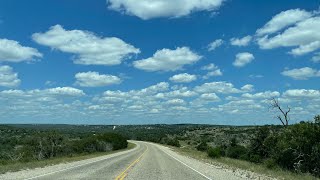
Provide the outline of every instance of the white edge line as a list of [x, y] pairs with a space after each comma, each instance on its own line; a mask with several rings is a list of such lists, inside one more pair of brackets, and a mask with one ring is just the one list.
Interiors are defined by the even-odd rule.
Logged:
[[[48, 173], [43, 174], [36, 176], [24, 179], [25, 180], [30, 180], [45, 176], [60, 172], [75, 168], [82, 166], [83, 166], [94, 163], [105, 160], [110, 158], [112, 157], [105, 157], [107, 158], [97, 160], [95, 161], [90, 162], [83, 164], [78, 165], [63, 169], [55, 171]], [[112, 156], [114, 157], [119, 156], [119, 155], [115, 155], [117, 156]], [[138, 147], [137, 145], [136, 148]], [[123, 154], [119, 154], [121, 155]]]
[[200, 172], [186, 164], [178, 159], [174, 157], [168, 153], [163, 150], [162, 150], [164, 153], [176, 160], [184, 165], [189, 168], [196, 172], [202, 176], [209, 180], [213, 180], [212, 179]]

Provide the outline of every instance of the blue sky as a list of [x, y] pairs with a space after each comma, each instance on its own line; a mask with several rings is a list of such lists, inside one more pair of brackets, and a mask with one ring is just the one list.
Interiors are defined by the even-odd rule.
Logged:
[[268, 109], [268, 104], [272, 97], [278, 98], [281, 104], [291, 108], [291, 123], [307, 120], [320, 113], [320, 24], [319, 1], [285, 0], [281, 1], [189, 0], [141, 0], [137, 2], [132, 0], [106, 0], [30, 1], [5, 0], [0, 2], [0, 123], [64, 123], [87, 124], [137, 124], [160, 123], [198, 123], [243, 125], [248, 124], [276, 124], [280, 123], [273, 117], [278, 113]]

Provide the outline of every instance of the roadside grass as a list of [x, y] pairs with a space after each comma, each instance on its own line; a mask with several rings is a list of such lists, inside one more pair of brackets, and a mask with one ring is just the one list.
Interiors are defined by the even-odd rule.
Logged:
[[183, 155], [191, 157], [202, 161], [211, 164], [216, 165], [230, 169], [237, 168], [244, 170], [246, 170], [259, 174], [278, 179], [285, 180], [315, 180], [319, 179], [309, 174], [304, 174], [300, 173], [300, 174], [284, 170], [279, 168], [275, 168], [271, 169], [262, 164], [257, 164], [246, 161], [235, 159], [223, 157], [214, 159], [207, 156], [207, 153], [205, 152], [198, 151], [194, 149], [190, 149], [189, 147], [181, 147], [183, 148], [174, 147], [170, 146], [173, 150]]
[[89, 154], [82, 154], [76, 155], [72, 157], [59, 157], [52, 159], [50, 159], [39, 161], [23, 162], [19, 162], [11, 164], [4, 165], [0, 165], [0, 174], [2, 174], [8, 172], [13, 172], [21, 170], [39, 168], [62, 163], [66, 163], [71, 162], [83, 160], [97, 157], [111, 154], [115, 153], [132, 149], [136, 146], [136, 144], [128, 142], [128, 147], [125, 149], [107, 152], [100, 152]]

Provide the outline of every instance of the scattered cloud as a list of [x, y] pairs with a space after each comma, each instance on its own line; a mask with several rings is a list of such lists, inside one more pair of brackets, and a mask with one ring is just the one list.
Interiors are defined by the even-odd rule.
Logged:
[[[95, 95], [92, 99], [88, 98], [82, 90], [70, 87], [61, 87], [45, 89], [37, 89], [25, 91], [21, 90], [10, 90], [0, 91], [0, 99], [7, 104], [0, 104], [2, 110], [11, 116], [28, 117], [35, 114], [39, 117], [57, 118], [70, 117], [83, 117], [91, 119], [110, 117], [116, 121], [129, 117], [134, 118], [149, 117], [151, 116], [158, 120], [157, 114], [161, 114], [161, 116], [166, 118], [174, 116], [174, 118], [181, 117], [186, 118], [197, 114], [204, 117], [208, 117], [231, 114], [243, 115], [242, 114], [258, 115], [267, 108], [265, 102], [271, 97], [276, 97], [281, 98], [281, 102], [296, 102], [302, 100], [309, 100], [308, 105], [304, 108], [305, 112], [313, 112], [319, 109], [316, 102], [319, 102], [320, 91], [316, 90], [298, 89], [287, 90], [281, 97], [278, 91], [268, 91], [252, 94], [248, 93], [253, 90], [253, 86], [249, 84], [245, 85], [238, 89], [232, 83], [224, 82], [217, 82], [205, 83], [190, 89], [179, 85], [169, 86], [168, 82], [161, 82], [145, 88], [125, 91], [115, 90], [108, 90], [99, 95]], [[225, 97], [226, 94], [231, 94], [235, 97]], [[21, 111], [23, 113], [16, 113]]]
[[242, 52], [244, 53], [238, 53], [236, 56], [236, 58], [234, 62], [233, 63], [234, 66], [239, 67], [243, 67], [249, 63], [254, 60], [254, 58], [253, 54], [246, 52]]
[[52, 86], [56, 85], [56, 82], [48, 80], [45, 82], [46, 87], [47, 86]]
[[197, 95], [197, 93], [191, 90], [190, 91], [187, 87], [184, 87], [171, 91], [164, 93], [159, 93], [156, 95], [157, 97], [168, 98], [187, 98], [192, 97]]
[[[297, 56], [303, 55], [320, 49], [320, 33], [318, 29], [320, 28], [320, 18], [318, 13], [312, 12], [308, 12], [304, 10], [296, 9], [281, 12], [270, 20], [265, 26], [257, 30], [257, 41], [260, 48], [265, 49], [272, 49], [280, 47], [293, 47], [288, 54], [291, 54]], [[277, 33], [274, 35], [272, 34]]]
[[249, 92], [254, 91], [254, 86], [250, 84], [248, 84], [244, 85], [242, 88], [241, 86], [241, 90], [245, 92]]
[[224, 0], [211, 0], [207, 1], [199, 0], [176, 0], [172, 1], [164, 0], [141, 0], [137, 1], [131, 0], [107, 0], [108, 8], [113, 10], [118, 11], [124, 14], [133, 15], [145, 20], [154, 18], [167, 17], [179, 17], [186, 16], [194, 12], [201, 11], [213, 11], [218, 9], [222, 4]]
[[193, 90], [199, 93], [220, 93], [225, 94], [236, 93], [240, 93], [241, 91], [241, 90], [234, 88], [233, 84], [231, 83], [221, 81], [215, 82], [205, 83], [199, 86], [196, 86]]
[[[253, 84], [247, 84], [240, 86], [236, 86], [230, 82], [221, 81], [198, 84], [200, 82], [192, 83], [199, 78], [208, 79], [214, 76], [223, 76], [222, 70], [212, 63], [202, 67], [201, 76], [185, 73], [177, 73], [168, 79], [172, 82], [180, 84], [171, 85], [167, 82], [162, 82], [145, 87], [129, 90], [108, 90], [98, 94], [91, 94], [87, 96], [83, 90], [71, 87], [55, 87], [56, 82], [49, 81], [45, 82], [47, 89], [20, 90], [0, 90], [0, 115], [12, 114], [12, 117], [23, 115], [27, 117], [35, 116], [40, 117], [45, 117], [51, 113], [58, 116], [50, 116], [55, 118], [61, 115], [60, 119], [72, 117], [79, 117], [97, 119], [113, 118], [118, 119], [130, 117], [138, 119], [145, 115], [154, 120], [157, 114], [161, 114], [158, 119], [171, 117], [184, 119], [193, 118], [193, 115], [205, 119], [209, 117], [223, 116], [222, 119], [229, 118], [227, 114], [236, 114], [238, 118], [243, 114], [247, 114], [244, 118], [258, 117], [264, 109], [265, 103], [272, 97], [278, 97], [284, 105], [297, 106], [292, 108], [295, 112], [304, 110], [304, 113], [313, 114], [319, 110], [320, 91], [313, 89], [289, 89], [284, 92], [266, 90], [257, 93]], [[320, 32], [320, 19], [319, 14], [299, 9], [295, 9], [282, 12], [275, 16], [261, 28], [257, 30], [255, 35], [230, 39], [230, 44], [236, 46], [247, 46], [252, 42], [257, 42], [261, 49], [271, 49], [281, 47], [286, 47], [291, 49], [289, 53], [296, 56], [309, 53], [313, 56], [310, 60], [316, 63], [320, 61]], [[117, 65], [140, 53], [139, 49], [115, 37], [102, 37], [91, 32], [82, 30], [67, 30], [57, 24], [45, 32], [36, 33], [32, 35], [33, 41], [59, 51], [72, 54], [74, 63], [86, 65]], [[153, 1], [145, 0], [138, 1], [124, 0], [108, 0], [108, 8], [127, 14], [137, 16], [143, 19], [149, 19], [161, 17], [183, 17], [197, 11], [215, 11], [224, 0], [216, 0], [217, 6], [209, 8], [214, 1], [207, 2], [200, 0], [181, 0], [173, 1], [157, 0]], [[198, 62], [202, 57], [188, 47], [178, 47], [174, 49], [159, 49], [151, 57], [134, 61], [132, 66], [145, 71], [176, 71]], [[36, 48], [22, 46], [19, 42], [0, 38], [0, 62], [14, 62], [31, 61], [43, 56]], [[93, 71], [85, 72], [75, 74], [75, 85], [83, 87], [99, 87], [120, 84], [127, 75], [118, 75], [102, 74]], [[306, 80], [313, 77], [320, 77], [320, 70], [312, 66], [293, 69], [286, 69], [280, 74], [299, 80]], [[10, 66], [0, 64], [0, 87], [15, 88], [19, 86], [21, 81]], [[248, 52], [237, 53], [233, 65], [237, 67], [244, 67], [255, 59], [254, 55]], [[213, 51], [224, 43], [223, 39], [218, 39], [208, 44], [208, 51]], [[264, 76], [257, 74], [250, 74], [249, 78], [260, 78]]]
[[130, 91], [138, 94], [146, 95], [144, 94], [155, 94], [159, 92], [166, 91], [169, 89], [169, 83], [165, 82], [161, 82], [159, 83], [158, 83], [155, 85], [150, 86], [141, 90], [142, 91], [134, 91], [136, 90]]
[[291, 50], [289, 53], [293, 55], [303, 55], [314, 51], [320, 48], [320, 41], [313, 41], [315, 42], [310, 42], [310, 44], [307, 44], [299, 45], [299, 47]]
[[320, 71], [315, 69], [313, 69], [309, 67], [305, 67], [297, 69], [286, 70], [281, 73], [282, 75], [290, 77], [297, 80], [306, 80], [313, 77], [320, 77]]
[[204, 79], [209, 79], [210, 77], [217, 76], [222, 76], [223, 74], [220, 69], [219, 67], [212, 63], [211, 63], [207, 65], [202, 67], [201, 69], [204, 70], [208, 71], [207, 74], [202, 77]]
[[84, 87], [96, 87], [107, 86], [115, 84], [120, 84], [122, 80], [118, 77], [113, 75], [103, 74], [99, 74], [98, 72], [94, 72], [88, 71], [90, 72], [81, 72], [76, 74], [75, 76], [76, 80], [75, 84]]
[[149, 58], [136, 61], [133, 62], [133, 65], [135, 68], [147, 71], [174, 71], [182, 69], [184, 65], [187, 65], [192, 64], [198, 61], [203, 57], [193, 52], [187, 47], [179, 47], [174, 50], [166, 49], [162, 49], [155, 52], [153, 56]]
[[183, 74], [178, 74], [173, 76], [168, 79], [171, 81], [177, 83], [188, 83], [196, 80], [197, 79], [196, 75], [192, 75], [187, 73], [181, 73]]
[[245, 36], [245, 37], [238, 39], [240, 38], [231, 38], [230, 41], [231, 45], [236, 46], [245, 46], [249, 45], [250, 41], [251, 43], [252, 37], [248, 35], [249, 36]]
[[199, 98], [203, 100], [214, 102], [220, 101], [220, 98], [214, 93], [203, 93], [205, 94], [201, 94]]
[[221, 46], [224, 42], [222, 39], [218, 39], [212, 42], [208, 45], [208, 51], [212, 51]]
[[315, 98], [319, 99], [320, 95], [320, 91], [319, 90], [307, 89], [291, 89], [286, 91], [282, 94], [286, 97], [299, 98], [297, 99], [306, 98]]
[[8, 98], [13, 96], [16, 97], [24, 98], [41, 97], [67, 97], [67, 96], [71, 97], [75, 97], [84, 96], [85, 94], [82, 90], [71, 87], [54, 87], [56, 88], [42, 89], [44, 90], [36, 89], [27, 91], [19, 90], [9, 90], [1, 91], [0, 94], [3, 95], [7, 95]]
[[208, 72], [204, 77], [203, 75], [203, 79], [209, 79], [211, 77], [218, 76], [222, 76], [223, 74], [220, 69], [216, 69], [216, 70]]
[[0, 65], [0, 86], [7, 87], [16, 87], [20, 85], [21, 81], [18, 77], [18, 74], [12, 71], [14, 70], [9, 66], [6, 65], [2, 66]]
[[174, 106], [180, 106], [185, 104], [185, 101], [182, 99], [170, 99], [172, 100], [168, 100], [166, 103], [166, 104]]
[[311, 60], [315, 63], [319, 63], [320, 61], [320, 52], [316, 53], [315, 54], [312, 58]]
[[268, 22], [261, 28], [257, 30], [256, 34], [259, 36], [267, 35], [270, 34], [275, 33], [289, 26], [296, 24], [296, 23], [304, 20], [311, 17], [312, 15], [313, 14], [304, 10], [298, 9], [292, 9], [290, 10], [282, 11], [282, 12], [276, 15]]
[[0, 39], [0, 62], [5, 62], [3, 61], [10, 62], [14, 62], [31, 61], [37, 58], [41, 58], [43, 56], [42, 55], [37, 49], [20, 45], [20, 43], [16, 41], [12, 40], [4, 39]]
[[201, 67], [201, 70], [205, 70], [209, 71], [218, 69], [218, 66], [214, 65], [216, 64], [211, 63], [205, 66]]
[[280, 95], [280, 93], [276, 91], [264, 91], [266, 92], [261, 92], [253, 94], [248, 93], [242, 94], [242, 97], [252, 99], [269, 99], [275, 97], [279, 97]]
[[262, 105], [251, 99], [239, 99], [241, 100], [236, 100], [228, 102], [224, 104], [218, 105], [218, 110], [226, 113], [235, 114], [251, 114], [262, 108]]
[[36, 93], [51, 95], [66, 96], [84, 96], [85, 94], [82, 90], [71, 87], [55, 87], [57, 88], [53, 88], [42, 90], [37, 90], [31, 91], [29, 92]]
[[14, 118], [23, 119], [23, 122], [30, 120], [30, 118], [34, 118], [33, 122], [37, 122], [43, 118], [48, 119], [48, 123], [55, 119], [57, 120], [62, 119], [71, 118], [79, 115], [83, 116], [85, 112], [81, 112], [81, 107], [85, 104], [78, 99], [85, 96], [85, 94], [82, 90], [70, 87], [55, 87], [57, 88], [44, 89], [22, 90], [8, 90], [0, 91], [0, 97], [1, 101], [6, 103], [0, 103], [0, 111], [1, 113], [5, 112], [6, 118], [10, 119]]
[[33, 40], [39, 44], [51, 47], [51, 48], [59, 50], [63, 52], [71, 53], [77, 55], [74, 59], [74, 64], [91, 65], [104, 65], [108, 66], [121, 64], [121, 62], [135, 54], [139, 54], [140, 50], [118, 38], [114, 37], [107, 37], [103, 38], [95, 35], [94, 33], [88, 31], [78, 30], [66, 30], [60, 25], [55, 25], [50, 28], [47, 32], [43, 33], [34, 33], [32, 36]]
[[249, 78], [255, 79], [256, 78], [263, 78], [264, 76], [263, 75], [259, 75], [258, 73], [258, 75], [252, 74], [248, 76], [250, 77]]

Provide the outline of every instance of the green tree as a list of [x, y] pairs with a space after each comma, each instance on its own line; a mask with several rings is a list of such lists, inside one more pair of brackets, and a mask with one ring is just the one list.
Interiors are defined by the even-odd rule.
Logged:
[[207, 151], [208, 147], [207, 143], [204, 141], [203, 141], [195, 148], [199, 151]]
[[266, 126], [259, 128], [256, 134], [252, 139], [249, 146], [249, 160], [253, 162], [261, 162], [261, 159], [266, 158], [269, 156], [269, 147], [266, 146], [266, 140], [269, 136], [270, 135], [270, 131], [268, 127]]
[[318, 115], [314, 117], [314, 119], [315, 123], [320, 125], [320, 115]]

